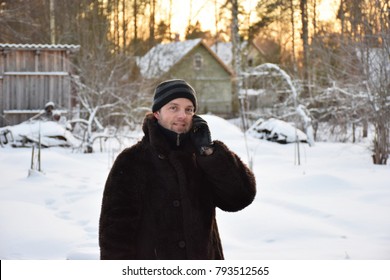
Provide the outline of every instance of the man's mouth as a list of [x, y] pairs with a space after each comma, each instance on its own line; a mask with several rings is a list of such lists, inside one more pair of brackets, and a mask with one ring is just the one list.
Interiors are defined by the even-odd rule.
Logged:
[[175, 122], [177, 123], [172, 124], [176, 126], [184, 127], [187, 125], [185, 123], [181, 123]]

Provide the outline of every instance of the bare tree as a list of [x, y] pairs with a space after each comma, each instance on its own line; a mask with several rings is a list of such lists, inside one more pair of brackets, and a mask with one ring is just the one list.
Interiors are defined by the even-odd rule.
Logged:
[[0, 41], [10, 43], [46, 43], [50, 42], [50, 34], [49, 11], [49, 5], [46, 6], [45, 0], [33, 0], [29, 1], [15, 0], [0, 0]]

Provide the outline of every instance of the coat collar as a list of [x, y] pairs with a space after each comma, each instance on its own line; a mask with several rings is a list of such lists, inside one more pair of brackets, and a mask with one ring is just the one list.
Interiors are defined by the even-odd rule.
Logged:
[[175, 150], [184, 146], [189, 142], [189, 133], [183, 134], [178, 134], [172, 131], [166, 129], [162, 127], [158, 124], [157, 120], [152, 113], [148, 113], [145, 117], [142, 128], [145, 135], [145, 138], [159, 153], [168, 154], [171, 150]]

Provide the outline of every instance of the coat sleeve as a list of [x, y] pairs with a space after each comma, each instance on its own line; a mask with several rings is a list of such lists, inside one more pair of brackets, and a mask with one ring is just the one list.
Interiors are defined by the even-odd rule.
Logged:
[[132, 170], [129, 160], [132, 157], [128, 150], [120, 154], [115, 161], [113, 166], [109, 174], [104, 188], [100, 218], [99, 225], [99, 233], [100, 259], [134, 259], [136, 254], [135, 245], [141, 208], [140, 203], [139, 192], [135, 184], [137, 175], [137, 171]]
[[238, 211], [251, 204], [255, 197], [256, 193], [256, 181], [253, 173], [234, 152], [230, 151], [226, 145], [219, 141], [214, 141], [214, 153], [209, 156], [201, 156], [197, 157], [198, 164], [202, 170], [206, 175], [207, 179], [213, 187], [214, 201], [217, 207], [225, 211]]

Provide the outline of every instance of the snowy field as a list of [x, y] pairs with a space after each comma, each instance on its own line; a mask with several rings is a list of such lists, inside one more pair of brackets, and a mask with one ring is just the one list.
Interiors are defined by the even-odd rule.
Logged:
[[[236, 259], [303, 260], [309, 259], [318, 260], [362, 259], [367, 260], [390, 259], [390, 166], [378, 166], [371, 164], [369, 144], [316, 143], [313, 148], [303, 144], [299, 145], [301, 165], [296, 164], [296, 148], [294, 144], [282, 145], [248, 137], [247, 146], [250, 154], [253, 158], [253, 168], [258, 182], [258, 194], [253, 204], [241, 212], [229, 213], [218, 211], [217, 216], [226, 259]], [[98, 151], [92, 154], [84, 154], [63, 148], [42, 149], [42, 168], [44, 173], [28, 176], [31, 157], [31, 148], [0, 148], [0, 259], [37, 259], [99, 259], [98, 236], [98, 222], [104, 184], [115, 154]], [[224, 141], [248, 163], [248, 155], [243, 135], [238, 128], [224, 120], [213, 116], [204, 116], [209, 123], [213, 138]]]

